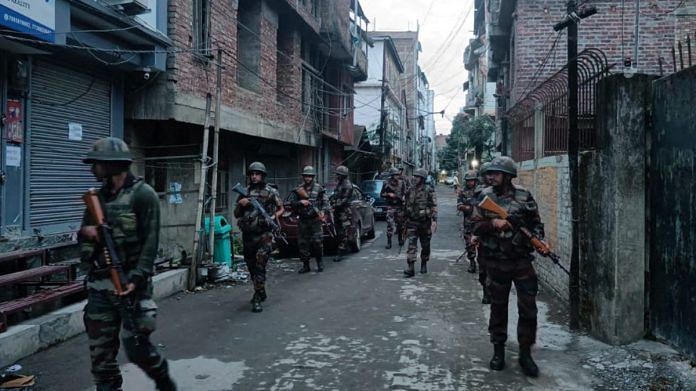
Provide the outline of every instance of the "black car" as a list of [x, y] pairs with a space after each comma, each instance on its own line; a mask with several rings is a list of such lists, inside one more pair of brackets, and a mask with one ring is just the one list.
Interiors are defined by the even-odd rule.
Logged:
[[386, 181], [381, 179], [377, 179], [375, 180], [365, 180], [361, 182], [360, 188], [363, 193], [368, 196], [375, 200], [372, 206], [374, 211], [375, 218], [386, 218], [387, 206], [386, 200], [381, 197], [380, 193]]

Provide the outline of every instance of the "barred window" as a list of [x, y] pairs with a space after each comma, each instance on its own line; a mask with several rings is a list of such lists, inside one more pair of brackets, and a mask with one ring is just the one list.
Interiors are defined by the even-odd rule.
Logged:
[[194, 47], [196, 50], [197, 54], [206, 56], [210, 54], [210, 47], [211, 49], [210, 40], [211, 10], [211, 4], [210, 0], [193, 0], [193, 17], [194, 15], [193, 30]]

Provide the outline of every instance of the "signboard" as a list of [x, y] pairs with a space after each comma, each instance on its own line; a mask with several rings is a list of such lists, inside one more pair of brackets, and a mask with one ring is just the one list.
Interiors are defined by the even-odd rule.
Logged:
[[24, 132], [23, 122], [22, 105], [20, 100], [8, 99], [7, 101], [5, 125], [6, 129], [6, 139], [11, 142], [22, 143]]
[[80, 141], [82, 140], [83, 130], [82, 125], [78, 123], [69, 123], [68, 126], [68, 139], [74, 141]]
[[16, 31], [32, 35], [39, 39], [52, 42], [54, 41], [55, 19], [55, 0], [0, 0], [0, 25], [7, 27]]

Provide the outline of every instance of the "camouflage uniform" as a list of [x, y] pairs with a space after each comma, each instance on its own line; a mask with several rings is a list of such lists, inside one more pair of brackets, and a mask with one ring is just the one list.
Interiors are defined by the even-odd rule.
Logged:
[[[390, 180], [385, 183], [380, 193], [380, 197], [386, 199], [388, 203], [386, 218], [387, 220], [387, 237], [388, 243], [387, 248], [391, 248], [392, 238], [396, 227], [396, 229], [398, 236], [399, 245], [402, 246], [404, 241], [404, 236], [402, 232], [405, 218], [403, 206], [403, 198], [407, 190], [406, 181], [402, 179], [398, 179], [392, 176]], [[397, 198], [388, 198], [387, 193], [394, 193]], [[395, 175], [393, 171], [391, 175]]]
[[[80, 235], [81, 267], [86, 273], [86, 285], [88, 296], [84, 317], [84, 322], [89, 342], [93, 377], [98, 391], [121, 390], [122, 377], [117, 360], [120, 334], [128, 359], [139, 367], [154, 381], [160, 390], [174, 390], [175, 386], [169, 377], [167, 362], [149, 340], [149, 335], [155, 331], [157, 306], [152, 299], [154, 265], [159, 243], [160, 215], [159, 199], [154, 190], [141, 179], [128, 173], [123, 187], [115, 194], [105, 185], [100, 189], [99, 194], [106, 220], [112, 231], [112, 237], [126, 275], [129, 281], [135, 284], [135, 305], [132, 324], [123, 321], [125, 309], [121, 297], [115, 295], [115, 289], [100, 245]], [[82, 222], [82, 227], [97, 225], [86, 210]], [[124, 144], [120, 139], [106, 138], [95, 143], [95, 149], [99, 148], [100, 142]], [[92, 159], [89, 154], [84, 163], [103, 162], [98, 158]]]
[[467, 257], [470, 263], [469, 272], [474, 273], [476, 272], [476, 246], [473, 242], [472, 223], [470, 219], [473, 208], [476, 202], [475, 193], [475, 188], [471, 188], [465, 187], [459, 192], [457, 202], [457, 209], [463, 212], [462, 231], [466, 247]]
[[[498, 232], [493, 226], [492, 219], [500, 218], [495, 214], [476, 207], [473, 213], [474, 233], [480, 237], [479, 257], [485, 259], [487, 272], [487, 285], [492, 299], [489, 326], [490, 339], [497, 349], [491, 364], [492, 369], [500, 370], [504, 364], [504, 344], [507, 339], [508, 303], [512, 282], [516, 288], [519, 317], [517, 331], [517, 335], [520, 348], [520, 363], [527, 374], [524, 360], [529, 359], [539, 374], [528, 350], [536, 342], [537, 315], [536, 296], [538, 292], [538, 279], [532, 264], [534, 249], [523, 234], [511, 230]], [[489, 197], [507, 211], [512, 218], [543, 240], [544, 236], [544, 228], [539, 215], [537, 205], [530, 192], [520, 186], [512, 185], [512, 189], [504, 194], [498, 194], [493, 186], [482, 191], [481, 197]], [[493, 369], [496, 356], [501, 356], [497, 364], [503, 364]]]
[[[309, 187], [304, 184], [297, 187], [290, 195], [289, 200], [292, 204], [293, 210], [298, 211], [299, 216], [298, 233], [298, 246], [300, 258], [304, 266], [300, 272], [309, 271], [309, 261], [313, 251], [317, 261], [317, 270], [322, 272], [323, 268], [322, 260], [323, 252], [323, 237], [322, 222], [320, 214], [323, 214], [328, 206], [328, 200], [324, 187], [313, 181]], [[309, 197], [311, 205], [306, 207], [299, 202], [301, 199], [296, 191], [302, 187]]]
[[[242, 232], [243, 252], [245, 261], [254, 285], [254, 295], [251, 304], [258, 304], [266, 299], [265, 283], [266, 279], [266, 266], [272, 250], [273, 236], [271, 230], [260, 213], [250, 204], [242, 208], [238, 203], [234, 210], [234, 215], [238, 220], [238, 224]], [[249, 185], [248, 192], [250, 197], [256, 198], [269, 215], [273, 216], [282, 205], [278, 191], [262, 181], [259, 185]]]
[[348, 240], [352, 233], [352, 210], [351, 205], [353, 193], [353, 186], [351, 181], [346, 176], [337, 185], [333, 196], [334, 214], [336, 221], [336, 230], [338, 246], [338, 252], [339, 256], [333, 260], [340, 260], [342, 255], [348, 254]]
[[[430, 242], [432, 234], [432, 222], [437, 220], [437, 197], [433, 189], [421, 181], [421, 184], [416, 184], [407, 191], [405, 198], [405, 212], [407, 220], [406, 227], [408, 244], [407, 257], [407, 270], [403, 272], [408, 278], [414, 275], [414, 265], [417, 258], [416, 254], [419, 240], [421, 245], [421, 273], [427, 273], [427, 265], [430, 255]], [[425, 180], [425, 176], [418, 169], [416, 175]]]

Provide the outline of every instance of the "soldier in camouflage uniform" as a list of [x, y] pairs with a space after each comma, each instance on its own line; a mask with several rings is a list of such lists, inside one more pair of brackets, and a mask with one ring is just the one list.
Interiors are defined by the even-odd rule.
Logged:
[[323, 272], [323, 239], [322, 222], [325, 211], [328, 206], [328, 199], [324, 187], [315, 181], [316, 174], [315, 169], [311, 166], [305, 166], [302, 173], [303, 183], [291, 192], [289, 200], [292, 204], [293, 210], [297, 211], [299, 215], [298, 238], [298, 245], [300, 256], [303, 266], [297, 273], [303, 274], [310, 271], [309, 260], [313, 251], [316, 258], [318, 272]]
[[537, 377], [539, 370], [531, 355], [531, 347], [536, 341], [537, 316], [536, 296], [538, 292], [538, 284], [536, 272], [532, 264], [534, 248], [522, 233], [515, 231], [510, 223], [510, 219], [517, 225], [525, 227], [542, 240], [544, 236], [544, 227], [539, 215], [537, 204], [529, 191], [511, 183], [512, 179], [518, 175], [515, 163], [511, 158], [504, 156], [494, 159], [488, 169], [493, 185], [482, 192], [482, 197], [489, 197], [509, 212], [511, 218], [505, 221], [495, 214], [476, 207], [473, 212], [474, 232], [480, 239], [479, 256], [485, 259], [487, 272], [487, 285], [492, 299], [489, 326], [490, 339], [494, 346], [494, 354], [489, 366], [494, 370], [502, 370], [505, 365], [505, 353], [504, 345], [507, 339], [508, 301], [512, 283], [515, 283], [519, 316], [517, 334], [520, 349], [519, 362], [524, 373], [531, 377]]
[[391, 177], [389, 181], [385, 182], [379, 196], [387, 200], [388, 206], [386, 217], [387, 221], [387, 242], [386, 249], [392, 249], [392, 237], [396, 228], [398, 238], [399, 246], [403, 246], [404, 242], [404, 236], [402, 232], [404, 220], [403, 201], [407, 187], [405, 181], [401, 179], [399, 169], [391, 167], [390, 172]]
[[[481, 193], [491, 185], [491, 176], [488, 172], [488, 168], [490, 167], [490, 161], [482, 164], [479, 172], [480, 178], [480, 183], [476, 186], [474, 194], [475, 205], [482, 200]], [[483, 293], [482, 304], [490, 304], [491, 302], [490, 295], [486, 284], [487, 276], [485, 261], [485, 258], [477, 257], [478, 265], [478, 279], [482, 287]], [[478, 237], [472, 234], [471, 241], [477, 246], [481, 245]], [[473, 222], [472, 227], [473, 229]]]
[[457, 201], [457, 210], [463, 213], [462, 231], [466, 247], [467, 257], [469, 261], [469, 267], [467, 271], [470, 273], [476, 273], [476, 245], [472, 232], [472, 224], [470, 218], [473, 211], [473, 207], [476, 203], [475, 192], [478, 181], [478, 173], [474, 170], [468, 170], [464, 177], [465, 186], [459, 193]]
[[334, 210], [334, 217], [336, 220], [336, 230], [338, 246], [336, 257], [332, 260], [339, 263], [348, 252], [348, 241], [349, 237], [352, 233], [352, 210], [351, 205], [353, 193], [353, 183], [348, 179], [349, 171], [346, 166], [338, 166], [334, 172], [336, 176], [337, 183], [334, 194], [332, 197]]
[[[234, 215], [238, 220], [238, 224], [242, 232], [243, 252], [245, 261], [254, 285], [254, 294], [251, 301], [253, 312], [257, 313], [262, 311], [261, 302], [265, 301], [267, 297], [265, 287], [267, 262], [272, 251], [273, 236], [272, 229], [266, 222], [263, 217], [253, 206], [248, 198], [240, 197], [234, 210]], [[246, 172], [249, 179], [248, 194], [257, 200], [270, 216], [276, 219], [283, 213], [283, 205], [277, 190], [266, 183], [265, 179], [267, 174], [265, 165], [259, 162], [252, 162]]]
[[415, 275], [414, 265], [417, 258], [416, 254], [419, 240], [421, 245], [421, 264], [420, 273], [427, 273], [427, 265], [430, 255], [430, 242], [432, 234], [437, 226], [437, 197], [433, 189], [424, 183], [428, 172], [424, 169], [417, 169], [414, 174], [416, 181], [413, 187], [408, 190], [405, 197], [405, 212], [407, 220], [406, 224], [408, 245], [407, 256], [407, 268], [404, 272], [405, 277], [409, 278]]
[[134, 313], [126, 315], [133, 317], [133, 322], [123, 322], [125, 308], [110, 278], [110, 270], [105, 261], [96, 223], [86, 210], [79, 234], [81, 246], [81, 268], [86, 272], [87, 302], [85, 309], [84, 322], [89, 340], [92, 371], [97, 391], [121, 390], [122, 378], [117, 361], [120, 333], [127, 357], [145, 372], [155, 383], [158, 390], [175, 390], [176, 386], [169, 375], [167, 362], [149, 340], [149, 335], [155, 330], [157, 305], [152, 301], [154, 262], [158, 248], [160, 221], [159, 198], [152, 188], [130, 172], [130, 166], [133, 160], [127, 144], [118, 138], [109, 137], [98, 140], [83, 162], [92, 165], [92, 173], [102, 184], [99, 194], [107, 223], [111, 227], [116, 249], [122, 261], [124, 271], [129, 280], [121, 296], [134, 295], [135, 305]]

